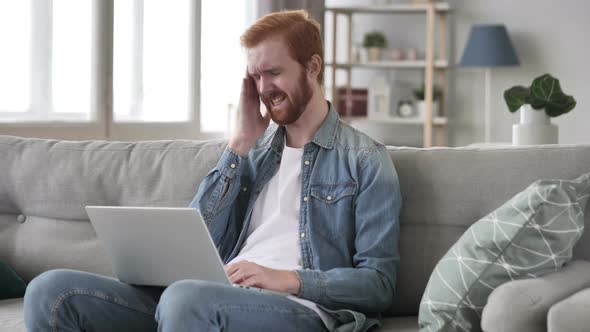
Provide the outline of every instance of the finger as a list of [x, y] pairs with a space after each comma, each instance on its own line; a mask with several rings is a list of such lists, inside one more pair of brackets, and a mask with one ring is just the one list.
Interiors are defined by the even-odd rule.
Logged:
[[252, 98], [253, 92], [253, 88], [254, 80], [250, 77], [244, 79], [244, 89], [245, 93], [248, 98]]
[[244, 260], [245, 261], [241, 261], [231, 264], [226, 271], [226, 273], [230, 279], [235, 278], [239, 274], [243, 274], [249, 270], [248, 268], [249, 262]]
[[252, 88], [250, 84], [244, 78], [240, 99], [240, 109], [244, 111], [248, 111], [252, 112], [255, 108], [252, 107], [254, 101], [258, 99], [258, 98], [256, 94], [255, 88]]
[[231, 265], [231, 267], [226, 270], [226, 273], [230, 278], [241, 270], [241, 266], [239, 263], [235, 263]]
[[250, 87], [251, 85], [249, 81], [252, 79], [247, 78], [243, 78], [241, 93], [243, 95], [240, 97], [245, 97], [249, 96], [250, 92]]
[[253, 276], [255, 274], [251, 271], [244, 270], [240, 270], [236, 272], [232, 275], [233, 276], [228, 277], [231, 283], [242, 284], [243, 281]]
[[257, 86], [255, 81], [251, 76], [249, 79], [249, 82], [245, 83], [247, 84], [247, 90], [249, 94], [250, 98], [258, 100], [259, 96], [259, 94]]
[[223, 267], [225, 271], [228, 276], [232, 274], [236, 271], [237, 267], [237, 264], [235, 263], [231, 263], [233, 264], [229, 264]]
[[240, 101], [243, 102], [247, 101], [253, 98], [252, 87], [252, 79], [247, 77], [243, 79], [242, 83]]
[[240, 285], [246, 287], [259, 287], [259, 278], [256, 276], [252, 276], [250, 277], [245, 279], [241, 281]]
[[241, 272], [236, 272], [230, 276], [228, 276], [228, 278], [232, 284], [240, 284], [240, 283], [244, 277], [243, 276]]
[[271, 113], [264, 107], [265, 108], [261, 108], [262, 113], [261, 113], [264, 120], [267, 125], [270, 121], [271, 117]]

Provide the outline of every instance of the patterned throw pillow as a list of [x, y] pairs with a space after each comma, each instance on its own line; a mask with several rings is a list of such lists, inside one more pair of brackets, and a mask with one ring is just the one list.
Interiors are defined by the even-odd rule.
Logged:
[[571, 259], [573, 247], [582, 234], [584, 227], [584, 211], [590, 191], [590, 173], [571, 181], [559, 180], [541, 180], [537, 181], [496, 210], [472, 225], [437, 264], [431, 276], [420, 304], [419, 315], [419, 324], [421, 332], [480, 331], [481, 314], [490, 293], [501, 284], [511, 280], [538, 276], [557, 270], [565, 263]]

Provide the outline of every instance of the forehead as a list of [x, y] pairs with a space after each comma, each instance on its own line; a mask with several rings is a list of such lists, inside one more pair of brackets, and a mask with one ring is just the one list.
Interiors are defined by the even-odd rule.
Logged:
[[292, 57], [289, 52], [286, 43], [279, 37], [272, 37], [264, 40], [254, 47], [247, 50], [248, 73], [252, 73], [261, 72], [272, 68], [293, 66], [298, 64]]

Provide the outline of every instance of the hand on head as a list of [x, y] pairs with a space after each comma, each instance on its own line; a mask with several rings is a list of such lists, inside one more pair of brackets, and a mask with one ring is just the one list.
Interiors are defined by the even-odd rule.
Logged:
[[266, 131], [270, 123], [270, 114], [266, 109], [262, 115], [260, 105], [260, 97], [254, 80], [246, 69], [241, 89], [240, 99], [238, 107], [237, 121], [236, 126], [229, 143], [229, 147], [235, 152], [241, 156], [245, 156], [255, 143], [258, 138]]

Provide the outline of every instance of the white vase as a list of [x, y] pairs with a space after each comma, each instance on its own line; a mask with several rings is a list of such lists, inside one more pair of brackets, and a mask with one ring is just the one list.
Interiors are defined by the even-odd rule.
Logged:
[[544, 109], [538, 110], [533, 109], [529, 104], [524, 104], [518, 111], [520, 115], [520, 123], [513, 125], [512, 131], [513, 141], [513, 146], [531, 145], [554, 144], [558, 144], [558, 127], [550, 122], [550, 118], [546, 113]]
[[[416, 113], [419, 118], [424, 118], [426, 113], [426, 105], [425, 101], [421, 100], [415, 101]], [[432, 110], [432, 116], [433, 118], [438, 116], [439, 112], [438, 101], [433, 101]]]

